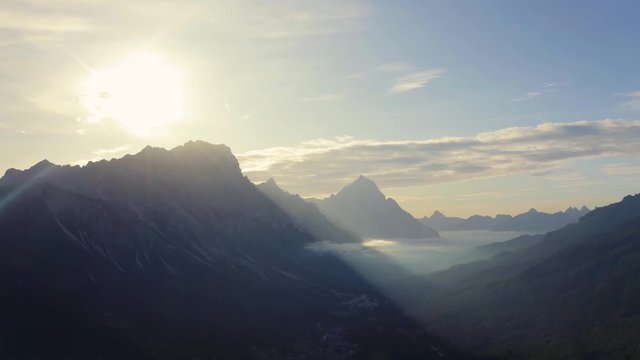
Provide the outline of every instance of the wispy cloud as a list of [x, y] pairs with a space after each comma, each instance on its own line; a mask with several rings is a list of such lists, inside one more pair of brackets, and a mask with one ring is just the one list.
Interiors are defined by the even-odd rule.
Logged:
[[591, 186], [602, 185], [604, 181], [592, 177], [571, 169], [558, 169], [558, 171], [550, 173], [546, 178], [553, 183], [553, 187], [563, 189], [563, 191], [584, 191], [584, 189]]
[[451, 196], [456, 201], [467, 201], [470, 199], [478, 200], [476, 199], [492, 199], [508, 197], [514, 196], [514, 194], [498, 192], [481, 192], [477, 193], [470, 193]]
[[388, 72], [407, 72], [412, 71], [416, 69], [414, 66], [404, 63], [400, 62], [396, 62], [394, 63], [389, 63], [383, 64], [377, 67], [376, 69], [377, 71]]
[[542, 95], [542, 92], [538, 91], [533, 91], [525, 94], [524, 96], [513, 99], [514, 102], [517, 102], [532, 99], [541, 95]]
[[195, 0], [183, 1], [164, 1], [160, 4], [151, 0], [143, 0], [127, 2], [110, 2], [90, 0], [4, 0], [0, 9], [0, 30], [7, 30], [23, 32], [56, 33], [82, 32], [98, 30], [104, 33], [115, 32], [120, 35], [124, 32], [135, 32], [142, 31], [148, 36], [152, 34], [164, 34], [169, 30], [177, 30], [191, 23], [197, 22], [206, 31], [244, 38], [284, 39], [344, 33], [363, 29], [370, 12], [368, 3], [360, 0], [332, 0], [301, 2], [294, 0], [271, 1], [253, 0], [220, 0], [213, 2], [204, 2]]
[[[277, 40], [300, 37], [319, 36], [350, 32], [362, 29], [364, 25], [363, 21], [369, 16], [369, 10], [365, 3], [360, 1], [348, 1], [330, 0], [315, 2], [303, 2], [292, 0], [273, 2], [267, 2], [255, 0], [241, 2], [235, 1], [223, 1], [212, 10], [210, 20], [211, 25], [218, 31], [239, 36]], [[217, 8], [224, 8], [224, 11], [215, 11]]]
[[576, 159], [597, 158], [622, 155], [640, 156], [640, 121], [601, 120], [564, 123], [546, 123], [533, 127], [507, 128], [466, 137], [451, 137], [428, 139], [417, 141], [388, 141], [355, 139], [347, 136], [330, 139], [318, 139], [287, 147], [279, 147], [247, 152], [239, 155], [239, 159], [246, 174], [256, 181], [262, 181], [269, 177], [275, 177], [291, 190], [305, 194], [324, 194], [333, 191], [346, 182], [360, 174], [366, 174], [388, 187], [396, 187], [448, 182], [506, 175], [517, 173], [526, 173], [549, 176], [548, 172]]
[[640, 90], [636, 90], [625, 94], [623, 95], [628, 98], [622, 105], [623, 108], [634, 112], [640, 112]]
[[123, 145], [125, 146], [120, 146], [112, 148], [107, 148], [99, 149], [92, 151], [92, 154], [98, 156], [102, 156], [116, 154], [121, 153], [131, 148], [131, 146], [127, 145]]
[[425, 87], [429, 83], [436, 79], [441, 78], [446, 73], [446, 69], [440, 68], [435, 69], [428, 69], [408, 74], [395, 79], [391, 86], [390, 91], [392, 93], [401, 93], [419, 89]]
[[549, 93], [557, 92], [559, 87], [563, 85], [563, 83], [557, 82], [550, 82], [543, 85], [534, 90], [530, 91], [526, 93], [522, 96], [512, 99], [513, 102], [518, 102], [528, 100], [530, 100]]
[[135, 2], [119, 3], [79, 0], [60, 1], [56, 0], [47, 1], [35, 0], [4, 0], [0, 9], [0, 43], [12, 44], [21, 43], [29, 47], [45, 47], [52, 43], [56, 44], [71, 43], [70, 39], [81, 42], [90, 38], [95, 41], [116, 33], [156, 32], [161, 27], [165, 28], [174, 26], [178, 23], [203, 17], [205, 8], [199, 4], [185, 2], [179, 3], [165, 3], [161, 6], [149, 0], [142, 0]]
[[418, 70], [418, 68], [412, 65], [402, 62], [394, 62], [382, 64], [374, 68], [364, 70], [364, 71], [357, 72], [347, 75], [346, 78], [351, 79], [358, 79], [363, 78], [369, 75], [377, 73], [391, 73], [389, 74], [398, 73], [406, 73]]
[[338, 100], [343, 98], [343, 95], [338, 93], [327, 93], [329, 94], [325, 94], [313, 97], [308, 97], [300, 99], [301, 101], [306, 102], [322, 102], [333, 101]]
[[82, 32], [95, 30], [95, 26], [84, 18], [77, 16], [56, 12], [37, 12], [18, 9], [4, 8], [0, 10], [0, 29], [13, 31], [26, 32], [52, 32], [56, 33], [77, 32]]
[[608, 176], [635, 176], [640, 175], [640, 166], [635, 165], [621, 164], [608, 164], [603, 167], [602, 170], [603, 173]]

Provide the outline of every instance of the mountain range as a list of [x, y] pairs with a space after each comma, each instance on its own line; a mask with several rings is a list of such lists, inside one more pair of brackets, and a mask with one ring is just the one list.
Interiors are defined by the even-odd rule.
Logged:
[[640, 340], [640, 244], [640, 195], [626, 197], [620, 202], [589, 212], [577, 222], [542, 236], [527, 236], [490, 246], [496, 255], [487, 259], [457, 266], [432, 275], [421, 285], [429, 294], [419, 306], [431, 328], [460, 340], [459, 344], [471, 351], [492, 358], [527, 359], [620, 359], [636, 357]]
[[[228, 147], [195, 141], [169, 150], [148, 147], [137, 154], [114, 160], [94, 162], [84, 166], [58, 166], [44, 160], [27, 170], [9, 170], [0, 181], [0, 319], [0, 358], [194, 359], [199, 358], [240, 359], [364, 359], [389, 357], [411, 359], [418, 353], [422, 358], [464, 357], [428, 333], [407, 317], [348, 265], [332, 253], [310, 250], [309, 245], [319, 240], [312, 233], [325, 231], [344, 241], [356, 239], [319, 220], [319, 229], [310, 227], [306, 217], [292, 217], [243, 176], [236, 159]], [[319, 219], [313, 208], [305, 207], [312, 218]]]
[[[170, 150], [148, 147], [135, 155], [81, 166], [57, 166], [45, 160], [26, 170], [9, 169], [0, 180], [0, 358], [215, 359], [468, 359], [467, 353], [494, 359], [629, 359], [637, 357], [640, 330], [640, 194], [594, 210], [571, 208], [555, 215], [532, 211], [516, 216], [449, 218], [437, 212], [428, 219], [436, 227], [477, 228], [499, 231], [509, 229], [555, 228], [568, 221], [563, 227], [540, 235], [525, 235], [506, 241], [476, 247], [467, 262], [426, 276], [408, 272], [392, 257], [360, 244], [360, 237], [427, 238], [439, 234], [418, 221], [381, 192], [374, 182], [362, 176], [328, 199], [307, 201], [283, 190], [272, 180], [256, 186], [244, 176], [228, 146], [191, 142]], [[364, 251], [363, 262], [344, 262], [354, 249]], [[329, 243], [345, 253], [315, 247]], [[436, 252], [449, 245], [437, 244]], [[376, 260], [368, 270], [364, 264]]]
[[562, 212], [550, 213], [540, 212], [533, 208], [526, 212], [515, 216], [507, 215], [498, 215], [495, 217], [478, 215], [474, 215], [467, 218], [453, 217], [448, 217], [436, 210], [430, 217], [424, 217], [420, 219], [422, 223], [439, 231], [456, 230], [460, 231], [469, 230], [512, 231], [540, 233], [544, 233], [555, 230], [576, 222], [591, 210], [584, 206], [581, 208], [571, 207]]
[[434, 238], [439, 237], [438, 232], [429, 226], [418, 221], [410, 214], [401, 208], [395, 200], [386, 197], [374, 182], [364, 176], [360, 176], [354, 181], [346, 186], [339, 192], [324, 199], [310, 199], [330, 220], [363, 238], [378, 238], [409, 239]]

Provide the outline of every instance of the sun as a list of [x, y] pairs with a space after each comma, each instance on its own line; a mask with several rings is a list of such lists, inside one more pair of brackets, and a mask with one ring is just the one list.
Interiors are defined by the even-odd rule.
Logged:
[[101, 69], [95, 69], [80, 83], [80, 100], [87, 112], [86, 122], [101, 122], [105, 120], [112, 120], [117, 122], [130, 133], [143, 137], [149, 137], [163, 134], [170, 126], [183, 120], [185, 116], [185, 76], [180, 69], [152, 53], [140, 51], [126, 57], [112, 66]]

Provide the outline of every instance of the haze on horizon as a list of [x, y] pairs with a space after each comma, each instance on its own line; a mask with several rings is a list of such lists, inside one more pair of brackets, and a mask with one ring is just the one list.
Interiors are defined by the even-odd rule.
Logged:
[[403, 1], [399, 3], [354, 1], [185, 1], [110, 3], [88, 0], [9, 0], [0, 5], [0, 76], [3, 82], [0, 99], [0, 169], [27, 168], [45, 158], [57, 164], [76, 164], [133, 153], [147, 145], [171, 147], [196, 139], [229, 145], [240, 160], [244, 173], [257, 183], [273, 176], [284, 189], [307, 197], [327, 196], [364, 173], [415, 216], [424, 216], [437, 209], [449, 215], [520, 213], [532, 207], [551, 212], [574, 206], [600, 206], [637, 192], [640, 163], [640, 78], [637, 67], [640, 57], [638, 4], [626, 1], [588, 2], [552, 2]]

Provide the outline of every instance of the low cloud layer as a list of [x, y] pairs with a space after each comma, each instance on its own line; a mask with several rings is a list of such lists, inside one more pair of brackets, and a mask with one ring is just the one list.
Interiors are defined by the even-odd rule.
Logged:
[[287, 188], [305, 195], [325, 194], [333, 192], [360, 174], [368, 175], [385, 187], [398, 187], [490, 177], [518, 173], [541, 174], [557, 168], [572, 160], [626, 155], [635, 156], [640, 155], [640, 121], [601, 120], [566, 123], [546, 123], [533, 127], [517, 127], [482, 133], [469, 137], [450, 137], [410, 141], [391, 141], [363, 140], [345, 136], [331, 139], [319, 139], [288, 147], [279, 147], [247, 152], [239, 155], [239, 159], [246, 174], [254, 181], [263, 181], [272, 176]]

